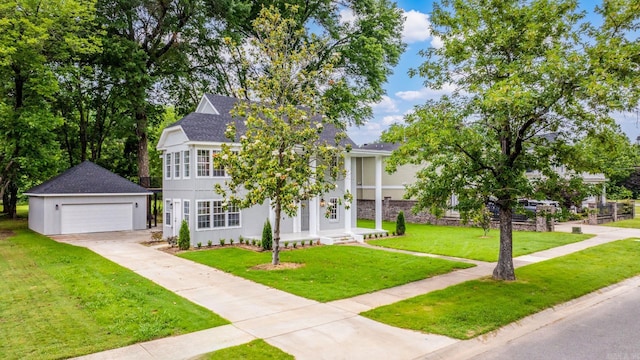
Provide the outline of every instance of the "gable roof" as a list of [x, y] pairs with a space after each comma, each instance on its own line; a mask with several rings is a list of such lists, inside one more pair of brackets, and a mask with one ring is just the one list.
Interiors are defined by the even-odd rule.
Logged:
[[150, 194], [149, 190], [142, 187], [112, 172], [89, 161], [84, 161], [53, 178], [29, 190], [24, 194], [31, 195], [75, 194]]
[[[187, 115], [175, 123], [166, 128], [170, 129], [180, 126], [189, 141], [206, 142], [230, 142], [225, 135], [227, 124], [233, 122], [236, 128], [238, 137], [246, 132], [246, 127], [242, 119], [232, 117], [230, 113], [234, 106], [239, 100], [232, 97], [210, 94], [205, 94], [203, 97], [214, 107], [218, 114], [193, 112]], [[320, 140], [333, 143], [338, 130], [333, 124], [325, 124], [323, 131], [320, 135]], [[347, 136], [339, 143], [343, 146], [351, 145], [353, 148], [357, 145]]]

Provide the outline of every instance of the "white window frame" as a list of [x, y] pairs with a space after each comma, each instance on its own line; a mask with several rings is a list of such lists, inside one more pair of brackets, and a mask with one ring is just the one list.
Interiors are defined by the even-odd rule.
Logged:
[[190, 177], [190, 162], [191, 158], [190, 154], [190, 150], [189, 149], [185, 151], [184, 151], [182, 155], [183, 155], [183, 179], [189, 179]]
[[164, 207], [163, 212], [164, 210], [164, 225], [168, 227], [172, 227], [172, 204], [171, 199], [165, 199]]
[[221, 152], [217, 150], [213, 150], [211, 153], [211, 165], [212, 163], [211, 170], [211, 176], [215, 178], [217, 178], [226, 177], [226, 173], [224, 167], [216, 167], [214, 163], [213, 159], [216, 155], [220, 153]]
[[183, 200], [183, 210], [182, 212], [183, 220], [186, 221], [190, 228], [190, 200]]
[[178, 180], [181, 176], [181, 153], [179, 152], [174, 152], [173, 155], [173, 178]]
[[[196, 154], [196, 168], [197, 174], [196, 172], [196, 177], [201, 178], [207, 178], [211, 177], [211, 165], [212, 159], [211, 154], [211, 150], [207, 149], [197, 149]], [[201, 157], [200, 152], [207, 153]], [[201, 159], [206, 159], [205, 161], [201, 161]], [[201, 170], [203, 170], [204, 174], [201, 173]], [[206, 165], [206, 168], [203, 166]], [[203, 165], [201, 168], [201, 164]]]
[[[196, 207], [196, 230], [208, 230], [212, 229], [212, 216], [211, 218], [212, 212], [212, 202], [209, 200], [200, 200], [196, 201], [197, 206]], [[204, 215], [206, 215], [206, 219], [207, 219], [209, 224], [208, 227], [201, 227], [200, 217]], [[205, 213], [201, 214], [200, 211], [201, 210], [200, 205], [205, 203], [209, 205], [207, 206], [208, 210], [208, 213]]]
[[165, 179], [171, 179], [172, 171], [172, 164], [171, 160], [172, 156], [172, 153], [168, 152], [166, 152], [165, 155]]
[[[206, 200], [196, 200], [196, 231], [205, 231], [227, 229], [240, 228], [242, 224], [242, 219], [240, 207], [230, 205], [226, 210], [222, 207], [223, 199], [208, 199]], [[207, 219], [210, 227], [200, 227], [200, 216], [208, 214]], [[204, 214], [200, 214], [200, 205], [205, 203], [208, 204], [208, 213]], [[235, 215], [237, 214], [237, 224], [230, 225], [230, 216]], [[216, 227], [216, 221], [218, 221], [218, 225]], [[215, 212], [217, 208], [219, 212]], [[229, 210], [235, 210], [230, 212]], [[216, 215], [218, 216], [216, 220]]]
[[328, 201], [328, 206], [329, 218], [328, 216], [329, 221], [334, 222], [340, 221], [339, 220], [339, 214], [338, 207], [339, 203], [337, 197], [330, 197]]

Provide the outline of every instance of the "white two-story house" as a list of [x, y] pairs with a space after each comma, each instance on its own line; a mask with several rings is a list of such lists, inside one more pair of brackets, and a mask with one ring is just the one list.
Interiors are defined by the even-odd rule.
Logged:
[[[242, 119], [234, 118], [229, 114], [238, 100], [230, 97], [206, 94], [202, 98], [196, 110], [165, 129], [160, 138], [156, 148], [162, 152], [163, 162], [163, 233], [164, 237], [178, 236], [182, 220], [186, 220], [189, 225], [192, 246], [198, 243], [207, 244], [210, 240], [217, 245], [220, 239], [237, 241], [240, 236], [247, 238], [259, 238], [266, 220], [270, 219], [273, 225], [274, 215], [268, 203], [242, 209], [231, 206], [225, 209], [222, 197], [214, 191], [215, 184], [222, 184], [227, 178], [224, 168], [215, 168], [212, 156], [221, 149], [221, 144], [231, 142], [224, 135], [228, 123], [235, 122], [240, 136], [245, 129]], [[282, 239], [317, 239], [330, 244], [346, 238], [359, 240], [362, 233], [372, 233], [371, 229], [356, 229], [356, 200], [348, 207], [337, 202], [347, 191], [356, 194], [356, 162], [351, 159], [356, 156], [374, 157], [381, 164], [381, 154], [358, 150], [351, 139], [346, 138], [343, 145], [350, 145], [356, 150], [344, 155], [346, 176], [338, 181], [336, 190], [300, 204], [297, 215], [292, 218], [284, 216], [281, 223]], [[321, 136], [332, 142], [336, 129], [331, 126], [326, 126]], [[377, 218], [376, 229], [381, 230], [381, 214]], [[381, 190], [381, 183], [379, 175], [376, 182]], [[381, 204], [382, 197], [380, 191], [377, 204]], [[382, 167], [378, 166], [377, 170], [382, 174]]]

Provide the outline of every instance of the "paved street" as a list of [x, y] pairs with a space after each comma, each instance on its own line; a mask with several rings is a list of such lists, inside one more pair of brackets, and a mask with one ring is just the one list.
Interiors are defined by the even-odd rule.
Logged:
[[523, 360], [546, 359], [619, 360], [635, 360], [640, 359], [640, 287], [636, 286], [619, 296], [608, 299], [592, 307], [570, 315], [560, 321], [541, 328], [524, 336], [509, 342], [506, 345], [491, 349], [483, 354], [471, 359], [476, 360], [505, 360], [516, 359]]

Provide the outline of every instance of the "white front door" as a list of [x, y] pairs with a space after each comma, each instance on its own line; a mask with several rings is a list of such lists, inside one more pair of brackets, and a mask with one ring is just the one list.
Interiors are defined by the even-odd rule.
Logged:
[[180, 200], [174, 200], [173, 203], [172, 211], [173, 231], [173, 236], [179, 236], [180, 227], [181, 227], [182, 218], [181, 211], [182, 209]]

